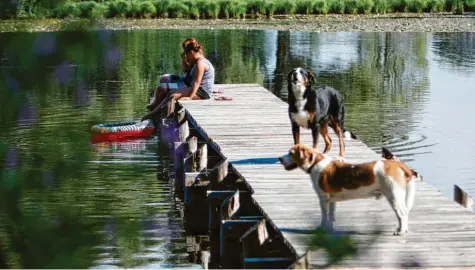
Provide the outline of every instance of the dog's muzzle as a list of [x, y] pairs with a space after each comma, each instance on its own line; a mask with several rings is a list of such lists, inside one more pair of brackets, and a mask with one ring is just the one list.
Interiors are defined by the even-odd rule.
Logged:
[[298, 167], [298, 165], [293, 163], [290, 158], [289, 155], [283, 155], [285, 156], [278, 157], [279, 162], [283, 165], [286, 170], [292, 170]]
[[291, 78], [292, 82], [298, 82], [298, 75], [296, 71], [295, 70], [292, 74]]

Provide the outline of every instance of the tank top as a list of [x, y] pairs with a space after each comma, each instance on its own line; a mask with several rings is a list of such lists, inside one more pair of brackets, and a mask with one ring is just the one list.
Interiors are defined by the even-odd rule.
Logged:
[[[203, 57], [198, 59], [198, 61], [205, 61], [205, 62], [208, 66], [208, 70], [205, 70], [200, 85], [201, 88], [208, 93], [209, 97], [210, 95], [211, 97], [215, 79], [215, 71], [214, 67], [209, 60]], [[196, 63], [192, 68], [190, 74], [192, 78], [192, 82], [191, 86], [194, 83], [196, 75]]]

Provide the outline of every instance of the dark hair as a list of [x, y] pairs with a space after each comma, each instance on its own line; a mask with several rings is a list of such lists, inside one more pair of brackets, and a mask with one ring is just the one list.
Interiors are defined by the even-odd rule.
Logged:
[[185, 52], [191, 51], [192, 50], [196, 52], [202, 52], [203, 48], [201, 45], [196, 42], [194, 42], [192, 41], [187, 44], [185, 48]]
[[186, 39], [182, 42], [183, 51], [186, 51], [186, 47], [190, 42], [194, 42], [198, 43], [196, 39], [191, 37]]

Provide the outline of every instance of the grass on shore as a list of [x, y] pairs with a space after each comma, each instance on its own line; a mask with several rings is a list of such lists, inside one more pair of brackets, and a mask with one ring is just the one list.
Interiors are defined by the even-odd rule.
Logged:
[[73, 1], [67, 0], [53, 9], [38, 8], [32, 9], [28, 12], [16, 12], [21, 15], [9, 17], [32, 18], [87, 18], [91, 19], [110, 18], [175, 18], [198, 19], [227, 19], [231, 18], [240, 19], [247, 17], [264, 17], [271, 18], [275, 15], [312, 14], [381, 14], [395, 12], [452, 12], [475, 11], [475, 0], [115, 0], [99, 2], [91, 1]]

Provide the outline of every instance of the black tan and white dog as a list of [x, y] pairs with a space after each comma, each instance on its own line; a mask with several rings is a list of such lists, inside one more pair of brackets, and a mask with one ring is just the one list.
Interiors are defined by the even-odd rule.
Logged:
[[[415, 182], [420, 179], [420, 175], [401, 162], [393, 159], [383, 159], [375, 161], [357, 164], [351, 164], [335, 160], [311, 147], [303, 144], [293, 145], [288, 154], [279, 157], [280, 162], [288, 171], [299, 167], [309, 174], [315, 191], [319, 198], [322, 214], [321, 226], [329, 230], [333, 230], [333, 223], [335, 215], [336, 202], [341, 201], [374, 197], [378, 200], [382, 194], [387, 198], [396, 215], [399, 225], [394, 235], [404, 235], [408, 230], [408, 223], [409, 213], [413, 205], [415, 196]], [[386, 157], [393, 156], [386, 148]]]
[[332, 128], [338, 136], [340, 149], [338, 159], [343, 161], [344, 155], [344, 137], [356, 139], [356, 137], [353, 133], [344, 130], [344, 120], [345, 108], [343, 99], [340, 93], [335, 89], [327, 86], [318, 88], [311, 85], [316, 81], [313, 73], [302, 68], [298, 67], [290, 71], [287, 78], [288, 88], [288, 109], [289, 117], [291, 121], [294, 144], [300, 144], [300, 127], [311, 129], [314, 148], [318, 149], [318, 133], [321, 134], [325, 142], [325, 148], [323, 152], [325, 154], [329, 152], [331, 147], [331, 139], [328, 133], [328, 125]]

